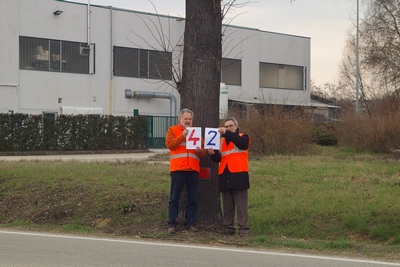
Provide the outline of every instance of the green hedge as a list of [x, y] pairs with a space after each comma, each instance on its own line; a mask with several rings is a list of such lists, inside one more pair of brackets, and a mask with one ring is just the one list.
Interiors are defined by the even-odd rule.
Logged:
[[32, 115], [26, 114], [0, 114], [0, 151], [8, 152], [13, 151], [63, 151], [86, 150], [100, 150], [143, 149], [147, 148], [148, 141], [147, 133], [148, 129], [147, 122], [147, 117], [130, 117], [103, 115], [61, 115], [56, 117], [54, 114]]

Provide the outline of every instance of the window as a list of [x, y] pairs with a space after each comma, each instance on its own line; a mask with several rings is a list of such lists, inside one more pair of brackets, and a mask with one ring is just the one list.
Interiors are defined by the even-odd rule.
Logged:
[[230, 85], [241, 85], [241, 60], [223, 58], [221, 64], [221, 82]]
[[170, 52], [159, 51], [139, 49], [131, 48], [120, 47], [114, 46], [114, 76], [119, 76], [128, 77], [145, 78], [167, 80], [172, 80], [172, 53]]
[[265, 63], [260, 62], [259, 67], [259, 86], [262, 87], [280, 88], [289, 89], [294, 89], [303, 90], [303, 67], [286, 65], [277, 64]]
[[86, 43], [73, 42], [30, 37], [20, 36], [19, 41], [20, 69], [38, 70], [45, 71], [52, 71], [76, 73], [89, 74], [89, 55], [81, 53], [81, 47], [87, 47]]

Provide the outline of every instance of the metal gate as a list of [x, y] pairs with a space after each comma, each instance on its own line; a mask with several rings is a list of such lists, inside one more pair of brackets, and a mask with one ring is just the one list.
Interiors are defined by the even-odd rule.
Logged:
[[144, 115], [140, 115], [138, 110], [134, 108], [134, 116], [146, 116], [148, 124], [148, 148], [166, 148], [165, 143], [166, 132], [170, 126], [176, 125], [178, 121], [178, 117], [172, 116], [156, 116]]
[[166, 148], [165, 143], [165, 141], [166, 133], [169, 127], [177, 124], [178, 119], [177, 117], [167, 116], [147, 116], [148, 120], [148, 148]]

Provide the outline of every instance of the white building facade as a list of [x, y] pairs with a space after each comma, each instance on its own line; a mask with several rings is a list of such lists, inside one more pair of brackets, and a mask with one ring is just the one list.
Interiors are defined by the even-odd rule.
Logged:
[[[65, 114], [87, 114], [92, 113], [119, 116], [132, 116], [134, 110], [139, 110], [141, 115], [175, 115], [179, 109], [180, 95], [174, 87], [173, 76], [179, 79], [182, 62], [184, 19], [109, 7], [54, 0], [0, 0], [0, 31], [1, 35], [0, 50], [0, 114], [8, 112], [34, 114], [50, 113]], [[254, 29], [226, 25], [223, 29], [223, 53], [221, 82], [225, 83], [224, 94], [227, 90], [229, 100], [244, 103], [257, 103], [299, 105], [305, 106], [310, 105], [310, 38], [263, 31]], [[148, 93], [147, 97], [138, 97], [141, 93]]]

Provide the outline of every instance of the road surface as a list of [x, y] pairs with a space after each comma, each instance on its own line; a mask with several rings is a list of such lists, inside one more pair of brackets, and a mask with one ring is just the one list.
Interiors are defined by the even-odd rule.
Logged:
[[400, 266], [400, 263], [388, 263], [369, 260], [362, 260], [295, 254], [281, 253], [243, 249], [228, 248], [209, 246], [199, 246], [180, 243], [167, 243], [144, 241], [137, 239], [105, 238], [37, 233], [0, 230], [0, 266], [9, 267], [56, 267], [70, 267], [74, 266], [85, 267], [99, 266], [103, 267], [122, 267], [126, 266], [143, 267], [169, 266], [182, 267], [202, 267], [206, 266], [215, 267], [242, 267], [246, 266], [291, 267], [374, 267]]

